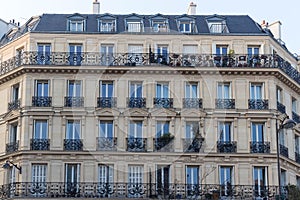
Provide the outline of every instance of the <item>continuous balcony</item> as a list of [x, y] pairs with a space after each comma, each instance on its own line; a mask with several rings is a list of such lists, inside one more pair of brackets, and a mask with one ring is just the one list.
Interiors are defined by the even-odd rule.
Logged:
[[8, 103], [8, 109], [9, 111], [16, 110], [20, 108], [20, 99], [16, 99], [18, 100], [14, 100]]
[[127, 146], [127, 151], [130, 152], [146, 152], [147, 150], [147, 138], [126, 138]]
[[117, 138], [113, 137], [98, 137], [97, 140], [97, 150], [100, 151], [116, 151], [117, 149]]
[[217, 149], [218, 153], [236, 153], [237, 149], [237, 142], [235, 141], [218, 141], [217, 144]]
[[[124, 199], [128, 198], [143, 199], [274, 199], [279, 193], [279, 186], [261, 186], [259, 192], [257, 189], [258, 187], [254, 185], [233, 185], [227, 186], [215, 184], [189, 184], [169, 183], [167, 188], [156, 183], [123, 183], [119, 182], [113, 183], [104, 183], [82, 182], [75, 183], [57, 182], [17, 182], [17, 183], [2, 185], [0, 187], [0, 199], [35, 199], [39, 198], [48, 199], [54, 198], [55, 199], [67, 198], [78, 199], [97, 199], [101, 198], [110, 199]], [[288, 195], [288, 190], [285, 188], [280, 188], [285, 195]]]
[[65, 107], [83, 107], [84, 105], [84, 97], [72, 97], [68, 96], [66, 97], [65, 98]]
[[260, 110], [265, 110], [269, 108], [269, 104], [267, 99], [249, 99], [248, 102], [248, 107], [249, 109]]
[[146, 98], [140, 97], [130, 97], [128, 98], [127, 99], [127, 106], [130, 108], [146, 108]]
[[215, 105], [216, 109], [235, 109], [235, 99], [216, 99], [215, 101]]
[[250, 142], [250, 153], [270, 153], [270, 142], [252, 142], [254, 141]]
[[16, 142], [13, 142], [6, 144], [6, 153], [13, 153], [18, 151], [19, 149], [19, 141], [14, 141]]
[[198, 98], [183, 98], [183, 108], [197, 108], [195, 109], [203, 108], [203, 103], [202, 99]]
[[33, 96], [32, 99], [32, 106], [37, 107], [50, 107], [52, 104], [52, 97], [37, 96]]
[[280, 154], [281, 155], [287, 158], [289, 158], [288, 147], [285, 146], [281, 144], [279, 144]]
[[82, 151], [83, 149], [83, 143], [81, 139], [64, 139], [64, 150], [67, 151]]
[[97, 107], [100, 108], [111, 108], [116, 107], [117, 103], [117, 98], [113, 97], [98, 97], [97, 100]]
[[50, 149], [50, 140], [48, 139], [31, 139], [31, 150], [35, 150], [46, 151]]

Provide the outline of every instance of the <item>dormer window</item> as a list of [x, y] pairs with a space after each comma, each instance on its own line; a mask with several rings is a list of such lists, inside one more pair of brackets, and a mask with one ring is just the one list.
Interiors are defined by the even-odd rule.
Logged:
[[181, 32], [186, 33], [190, 33], [192, 28], [191, 27], [192, 25], [190, 21], [180, 21], [179, 26], [180, 33]]
[[125, 19], [126, 27], [126, 31], [129, 32], [143, 32], [143, 22], [141, 17], [135, 14], [133, 14], [131, 15]]
[[68, 18], [68, 27], [69, 31], [74, 32], [81, 32], [85, 31], [85, 18], [82, 16], [78, 14], [75, 14], [69, 17]]
[[229, 33], [228, 27], [227, 27], [225, 18], [220, 16], [215, 15], [207, 18], [207, 23], [211, 34], [212, 33]]
[[116, 19], [113, 15], [107, 14], [105, 14], [101, 16], [100, 17], [98, 20], [98, 27], [100, 32], [116, 32]]
[[168, 32], [168, 25], [166, 21], [153, 21], [152, 23], [152, 27], [154, 32]]
[[178, 18], [177, 17], [177, 21], [178, 31], [182, 33], [196, 33], [197, 31], [197, 29], [195, 23], [195, 18], [185, 15], [182, 16]]

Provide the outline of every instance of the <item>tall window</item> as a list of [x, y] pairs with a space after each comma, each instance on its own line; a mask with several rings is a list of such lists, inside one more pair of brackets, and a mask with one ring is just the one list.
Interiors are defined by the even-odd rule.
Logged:
[[231, 88], [230, 83], [224, 82], [219, 82], [217, 87], [217, 91], [218, 99], [230, 99], [231, 97]]
[[81, 97], [82, 93], [82, 90], [81, 81], [75, 80], [72, 80], [68, 81], [68, 97]]
[[247, 48], [248, 56], [250, 57], [254, 56], [258, 56], [259, 54], [259, 46], [250, 46]]
[[233, 179], [234, 178], [233, 173], [233, 167], [229, 166], [221, 166], [219, 169], [219, 179], [221, 187], [221, 196], [225, 196], [232, 195], [232, 185], [234, 184]]
[[199, 128], [198, 122], [186, 122], [185, 132], [185, 136], [187, 139], [191, 139], [195, 138], [196, 135]]
[[263, 84], [259, 83], [251, 83], [250, 88], [250, 99], [259, 100], [261, 100], [263, 97]]
[[100, 86], [100, 97], [113, 97], [114, 93], [114, 88], [113, 81], [101, 81], [100, 84], [101, 88]]
[[51, 56], [51, 45], [49, 44], [38, 44], [38, 55], [37, 60], [38, 64], [43, 65], [49, 65], [51, 61], [50, 54]]
[[287, 171], [282, 169], [281, 170], [281, 181], [280, 186], [286, 186], [287, 184]]
[[104, 65], [112, 65], [113, 63], [114, 58], [113, 57], [114, 49], [114, 45], [104, 44], [102, 45], [101, 46], [100, 52], [101, 54], [101, 64]]
[[220, 56], [223, 55], [227, 55], [228, 53], [228, 46], [222, 45], [217, 45], [216, 48], [216, 55]]
[[264, 136], [264, 123], [252, 123], [251, 127], [252, 137], [252, 142], [258, 142], [260, 143], [265, 141]]
[[169, 98], [169, 83], [157, 83], [156, 86], [156, 98]]
[[12, 88], [12, 92], [11, 99], [12, 97], [12, 102], [18, 101], [19, 99], [19, 94], [20, 90], [19, 92], [20, 89], [19, 84], [15, 84], [17, 85], [13, 85]]
[[130, 121], [129, 128], [129, 138], [141, 138], [143, 137], [142, 126], [143, 125], [142, 121]]
[[300, 137], [296, 135], [295, 136], [295, 151], [299, 156], [300, 159]]
[[9, 134], [9, 143], [12, 144], [16, 144], [17, 142], [17, 136], [18, 124], [12, 124], [10, 125]]
[[142, 82], [131, 82], [130, 85], [130, 97], [134, 98], [138, 98], [142, 97], [142, 94], [143, 90], [142, 92], [143, 87], [142, 86]]
[[32, 177], [31, 181], [34, 183], [46, 183], [47, 179], [46, 181], [47, 173], [47, 165], [45, 164], [33, 164], [32, 167]]
[[169, 122], [167, 121], [158, 121], [156, 125], [156, 137], [158, 138], [164, 135], [169, 133]]
[[218, 125], [218, 134], [219, 132], [218, 141], [221, 142], [228, 142], [232, 141], [231, 124], [231, 122], [219, 122]]
[[278, 87], [277, 88], [276, 90], [277, 102], [282, 103], [283, 101], [282, 102], [283, 98], [282, 89]]
[[143, 183], [143, 166], [137, 165], [131, 165], [133, 166], [128, 166], [128, 183], [131, 184], [139, 184]]
[[129, 45], [128, 48], [128, 65], [141, 65], [143, 62], [142, 54], [143, 52], [143, 45]]
[[292, 112], [297, 113], [297, 98], [296, 100], [293, 96], [292, 98]]
[[166, 45], [158, 45], [157, 47], [157, 51], [158, 63], [163, 64], [167, 64], [169, 60], [168, 55], [168, 46]]
[[36, 80], [35, 89], [35, 96], [40, 97], [48, 97], [49, 95], [49, 81], [47, 80]]
[[98, 166], [98, 175], [99, 173], [98, 180], [100, 184], [103, 184], [112, 183], [115, 181], [113, 180], [114, 174], [113, 165], [102, 165], [102, 164]]
[[268, 185], [267, 178], [268, 180], [267, 171], [267, 167], [254, 167], [253, 170], [253, 181], [255, 193], [255, 196], [259, 196], [262, 197], [267, 195], [266, 191], [267, 192], [265, 187]]
[[114, 137], [113, 122], [114, 121], [107, 121], [101, 120], [100, 123], [100, 131], [99, 136], [102, 138], [112, 138]]
[[75, 164], [67, 163], [69, 164], [65, 164], [65, 176], [66, 190], [71, 196], [76, 194], [79, 190], [78, 183], [80, 183], [80, 164]]
[[81, 135], [81, 131], [80, 120], [68, 120], [67, 122], [66, 139], [80, 139]]
[[197, 98], [199, 97], [198, 92], [198, 83], [194, 82], [196, 83], [191, 82], [187, 82], [185, 88], [185, 98]]
[[69, 47], [70, 58], [69, 59], [70, 65], [81, 65], [82, 57], [82, 45], [80, 44], [70, 44]]
[[191, 195], [193, 194], [193, 189], [195, 189], [198, 185], [199, 183], [200, 185], [199, 178], [199, 166], [186, 166], [186, 182], [188, 190], [188, 194]]
[[36, 139], [47, 139], [48, 137], [48, 121], [46, 120], [35, 120], [34, 123], [34, 133], [33, 138]]

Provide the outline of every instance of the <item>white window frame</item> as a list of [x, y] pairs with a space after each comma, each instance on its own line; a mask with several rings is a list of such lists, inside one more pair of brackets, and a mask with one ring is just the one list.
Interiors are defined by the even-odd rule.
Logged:
[[[48, 120], [47, 120], [38, 119], [34, 120], [34, 128], [33, 126], [34, 131], [33, 138], [36, 139], [47, 139], [48, 137]], [[46, 130], [43, 129], [43, 126], [40, 125], [40, 127], [38, 131], [36, 128], [37, 123], [46, 123]]]
[[[68, 80], [68, 84], [67, 93], [69, 97], [81, 97], [83, 93], [82, 88], [82, 81], [80, 80]], [[71, 92], [71, 87], [70, 89], [71, 84], [73, 84], [73, 89]], [[77, 94], [77, 87], [79, 87], [79, 94]]]
[[[250, 99], [255, 100], [260, 100], [264, 99], [264, 83], [250, 83]], [[261, 98], [260, 99], [258, 93], [257, 95], [257, 91], [256, 87], [257, 88], [259, 87], [261, 88], [260, 92], [261, 90], [261, 95], [260, 93]], [[254, 87], [254, 94], [252, 94], [252, 87]]]
[[[226, 98], [230, 99], [232, 98], [232, 94], [231, 83], [229, 82], [218, 82], [217, 87], [217, 95], [218, 99], [228, 99]], [[227, 93], [225, 89], [225, 87], [228, 87], [228, 94], [225, 93]], [[220, 93], [221, 90], [221, 95]]]
[[70, 19], [69, 22], [69, 30], [72, 32], [84, 32], [85, 30], [85, 20], [77, 20], [79, 19], [73, 20], [75, 19]]
[[[49, 81], [50, 80], [35, 80], [35, 96], [40, 97], [48, 97], [50, 92]], [[39, 93], [39, 87], [37, 86], [41, 85], [41, 90]], [[45, 92], [46, 91], [48, 92]], [[39, 94], [40, 93], [42, 94]]]

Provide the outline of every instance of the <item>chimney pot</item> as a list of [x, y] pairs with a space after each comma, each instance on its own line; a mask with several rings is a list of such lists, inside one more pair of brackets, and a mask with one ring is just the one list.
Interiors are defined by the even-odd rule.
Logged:
[[100, 14], [100, 2], [97, 1], [99, 0], [94, 0], [93, 5], [93, 14]]
[[188, 10], [187, 14], [190, 15], [196, 15], [196, 9], [197, 5], [195, 3], [191, 2], [188, 8]]

